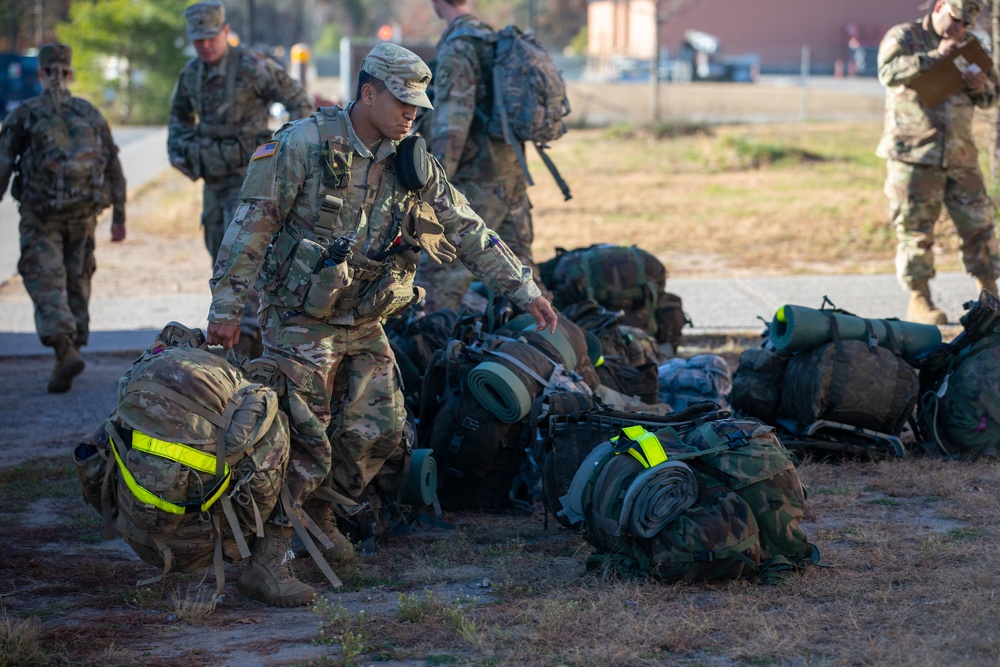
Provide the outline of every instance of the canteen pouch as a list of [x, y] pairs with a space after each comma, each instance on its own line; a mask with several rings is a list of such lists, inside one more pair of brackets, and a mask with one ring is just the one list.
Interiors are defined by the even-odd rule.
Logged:
[[341, 294], [342, 289], [351, 284], [351, 280], [346, 263], [342, 263], [322, 268], [311, 276], [309, 286], [303, 304], [303, 309], [306, 314], [317, 319], [324, 320], [330, 317]]
[[273, 304], [294, 308], [302, 306], [316, 274], [315, 269], [321, 262], [326, 253], [325, 247], [309, 239], [304, 238], [296, 240], [291, 234], [281, 233], [264, 259], [261, 284], [267, 287], [268, 301]]

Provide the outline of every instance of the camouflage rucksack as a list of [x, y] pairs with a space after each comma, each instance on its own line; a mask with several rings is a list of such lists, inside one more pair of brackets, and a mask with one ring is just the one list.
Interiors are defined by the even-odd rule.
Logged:
[[[204, 349], [204, 337], [171, 340], [171, 330], [186, 329], [169, 324], [160, 337], [119, 380], [117, 409], [104, 424], [103, 433], [84, 441], [75, 451], [74, 458], [87, 500], [109, 520], [116, 517], [116, 526], [124, 541], [146, 562], [163, 569], [161, 575], [140, 584], [159, 580], [170, 571], [195, 572], [214, 564], [218, 596], [224, 585], [223, 560], [239, 560], [250, 556], [247, 539], [252, 535], [263, 536], [263, 522], [281, 502], [301, 538], [305, 534], [299, 516], [291, 516], [291, 503], [283, 482], [289, 455], [289, 430], [286, 415], [278, 409], [278, 395], [269, 386], [251, 381], [231, 362]], [[341, 584], [308, 537], [304, 538], [320, 568], [336, 587]]]
[[1000, 334], [1000, 299], [984, 290], [977, 301], [965, 304], [968, 310], [960, 319], [964, 330], [950, 343], [915, 361], [919, 370], [921, 396], [917, 412], [917, 423], [927, 451], [941, 456], [954, 455], [968, 459], [976, 459], [981, 457], [1000, 458]]
[[30, 202], [31, 208], [43, 214], [56, 215], [88, 216], [96, 214], [111, 205], [110, 188], [105, 178], [105, 171], [109, 156], [101, 135], [105, 126], [103, 119], [89, 103], [81, 99], [68, 96], [61, 103], [61, 115], [52, 104], [33, 103], [26, 125], [31, 129], [31, 144], [21, 157], [17, 187], [20, 202]]
[[487, 25], [476, 21], [453, 33], [455, 38], [472, 38], [481, 44], [479, 50], [483, 68], [482, 77], [487, 84], [486, 108], [477, 108], [477, 114], [491, 138], [511, 144], [529, 185], [533, 184], [521, 146], [522, 142], [532, 142], [567, 200], [571, 198], [570, 190], [549, 156], [545, 154], [546, 144], [563, 136], [567, 130], [564, 118], [571, 112], [564, 78], [551, 57], [530, 31], [525, 33], [512, 24], [496, 32], [490, 32]]
[[680, 297], [665, 292], [667, 269], [655, 256], [635, 246], [626, 247], [609, 244], [598, 244], [589, 247], [572, 250], [557, 248], [555, 257], [538, 265], [542, 281], [553, 293], [553, 305], [561, 310], [584, 300], [593, 300], [610, 311], [625, 311], [621, 323], [641, 328], [662, 343], [670, 343], [675, 350], [680, 346], [681, 328], [690, 321], [683, 313]]
[[[775, 581], [790, 571], [819, 561], [818, 551], [801, 529], [805, 493], [789, 454], [771, 428], [756, 420], [720, 419], [692, 425], [666, 426], [654, 432], [637, 425], [623, 429], [617, 440], [591, 455], [580, 468], [562, 502], [567, 519], [586, 522], [585, 537], [602, 551], [621, 544], [623, 535], [628, 548], [615, 549], [614, 567], [626, 573], [650, 573], [673, 581], [754, 574], [761, 581]], [[687, 465], [697, 476], [697, 499], [688, 486], [656, 479], [650, 472], [667, 465]], [[615, 463], [621, 477], [601, 480], [601, 461], [608, 463], [614, 457], [635, 460], [640, 467]], [[614, 496], [625, 498], [631, 494], [645, 502], [626, 507], [632, 514], [617, 516], [617, 531], [610, 521], [618, 506]], [[697, 503], [726, 496], [727, 489], [737, 496], [704, 513]], [[636, 511], [647, 523], [658, 517], [651, 529], [636, 533]], [[701, 520], [706, 522], [703, 530], [679, 528]], [[632, 488], [637, 481], [648, 482], [648, 488]], [[716, 568], [705, 568], [697, 564], [719, 562]], [[667, 532], [671, 540], [654, 539], [662, 532]], [[626, 523], [634, 528], [631, 533], [622, 533]], [[749, 509], [750, 517], [745, 517], [741, 502]], [[671, 522], [683, 516], [680, 526]], [[595, 562], [604, 562], [599, 551]], [[721, 487], [715, 494], [704, 492]]]

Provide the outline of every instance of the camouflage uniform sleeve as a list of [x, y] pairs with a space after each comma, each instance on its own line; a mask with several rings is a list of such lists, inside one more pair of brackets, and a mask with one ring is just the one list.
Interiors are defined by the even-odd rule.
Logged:
[[4, 121], [0, 135], [0, 200], [7, 190], [9, 182], [19, 155], [24, 151], [24, 140], [22, 116], [21, 110], [25, 107], [19, 107], [10, 113]]
[[213, 275], [210, 281], [213, 297], [208, 319], [216, 323], [240, 324], [247, 291], [256, 278], [271, 238], [279, 231], [290, 211], [305, 179], [308, 146], [295, 140], [295, 131], [278, 131], [275, 138], [279, 145], [273, 155], [251, 160], [240, 195], [242, 201], [227, 229], [217, 256]]
[[438, 55], [433, 78], [434, 94], [434, 110], [431, 122], [431, 134], [430, 141], [431, 151], [440, 162], [447, 174], [455, 174], [475, 116], [477, 80], [480, 74], [479, 62], [473, 45], [466, 39], [454, 39], [447, 42]]
[[185, 67], [180, 74], [171, 96], [168, 126], [168, 137], [167, 141], [168, 155], [172, 161], [182, 159], [184, 155], [183, 147], [195, 138], [194, 131], [196, 116], [195, 111], [190, 102], [190, 97], [187, 85], [190, 77], [188, 75], [189, 67]]
[[445, 229], [446, 236], [458, 250], [458, 259], [479, 279], [488, 287], [508, 298], [516, 305], [522, 309], [541, 294], [532, 277], [531, 269], [523, 265], [497, 233], [488, 228], [483, 220], [473, 210], [464, 196], [450, 184], [440, 163], [432, 156], [430, 179], [421, 194], [424, 201], [431, 202], [439, 221]]
[[936, 51], [922, 52], [915, 51], [912, 38], [909, 34], [908, 26], [896, 26], [887, 33], [880, 44], [877, 57], [878, 69], [878, 78], [881, 84], [887, 87], [905, 85], [934, 64], [939, 58]]
[[212, 301], [208, 317], [209, 321], [236, 325], [240, 324], [248, 289], [255, 279], [270, 240], [280, 227], [281, 219], [275, 202], [255, 200], [240, 205], [227, 229], [218, 253], [210, 286], [212, 290]]
[[113, 214], [113, 223], [125, 223], [126, 182], [119, 156], [119, 150], [113, 139], [108, 123], [104, 119], [103, 123], [102, 136], [108, 157], [105, 173], [110, 191]]
[[299, 82], [294, 79], [285, 71], [265, 58], [265, 66], [268, 72], [264, 78], [267, 88], [264, 92], [264, 97], [274, 102], [278, 102], [284, 105], [289, 114], [289, 120], [296, 120], [308, 116], [315, 110], [315, 106], [311, 98]]

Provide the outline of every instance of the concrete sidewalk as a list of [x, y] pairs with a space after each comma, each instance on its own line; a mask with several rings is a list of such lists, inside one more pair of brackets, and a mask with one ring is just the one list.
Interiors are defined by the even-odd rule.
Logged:
[[[863, 317], [882, 318], [905, 317], [907, 297], [892, 274], [832, 276], [808, 275], [730, 279], [668, 279], [667, 290], [681, 296], [685, 310], [695, 325], [684, 333], [730, 333], [763, 331], [764, 320], [769, 321], [779, 306], [790, 304], [819, 308], [825, 295], [838, 307]], [[152, 299], [115, 299], [96, 297], [91, 304], [92, 332], [87, 352], [138, 352], [145, 349], [165, 323], [174, 320], [190, 326], [205, 328], [210, 296], [206, 285], [205, 293], [173, 295]], [[40, 344], [34, 330], [31, 303], [0, 305], [0, 356], [48, 355], [52, 352]], [[978, 297], [973, 279], [962, 273], [940, 274], [931, 284], [936, 304], [946, 312], [954, 324], [964, 311], [963, 304]]]

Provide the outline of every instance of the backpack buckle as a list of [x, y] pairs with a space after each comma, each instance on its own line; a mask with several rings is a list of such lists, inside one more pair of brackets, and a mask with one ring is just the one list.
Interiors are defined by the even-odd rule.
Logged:
[[692, 553], [692, 555], [694, 562], [711, 562], [715, 560], [715, 555], [713, 551], [705, 550], [700, 550]]

